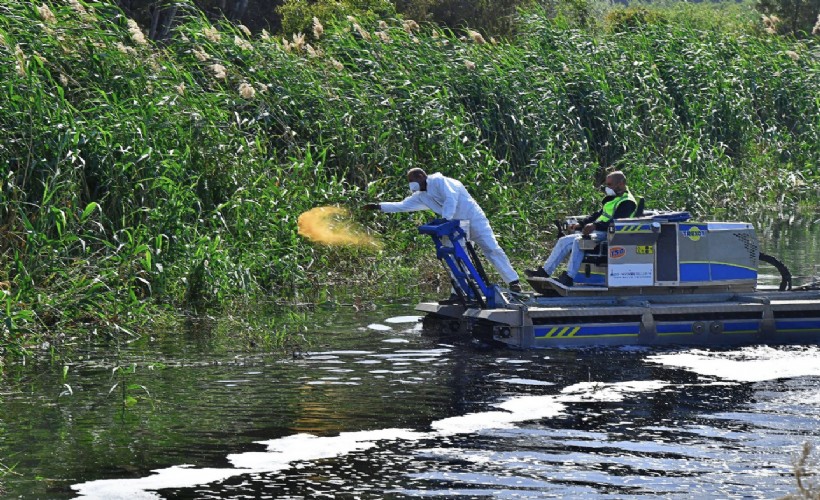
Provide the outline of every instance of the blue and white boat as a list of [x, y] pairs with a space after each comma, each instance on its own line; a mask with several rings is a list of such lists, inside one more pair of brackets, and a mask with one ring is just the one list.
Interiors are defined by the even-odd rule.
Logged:
[[[421, 233], [432, 236], [438, 256], [449, 270], [455, 297], [444, 301], [419, 303], [415, 309], [425, 313], [425, 325], [470, 335], [477, 340], [524, 348], [613, 345], [714, 345], [808, 343], [820, 342], [820, 287], [816, 284], [793, 288], [788, 268], [773, 257], [761, 254], [753, 224], [741, 222], [695, 222], [687, 212], [648, 212], [638, 218], [617, 220], [609, 226], [605, 239], [585, 239], [580, 242], [585, 254], [580, 274], [570, 287], [553, 278], [527, 278], [535, 293], [517, 294], [488, 282], [479, 259], [458, 221], [435, 220], [418, 228]], [[758, 267], [762, 261], [774, 266], [781, 274], [780, 286], [758, 286]]]

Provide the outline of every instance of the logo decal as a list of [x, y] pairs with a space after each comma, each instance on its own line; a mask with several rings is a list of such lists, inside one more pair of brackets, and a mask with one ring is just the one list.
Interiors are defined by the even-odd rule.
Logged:
[[693, 226], [688, 229], [681, 231], [681, 235], [688, 238], [692, 241], [699, 241], [702, 237], [706, 237], [707, 233], [706, 230]]
[[609, 250], [609, 257], [612, 259], [618, 259], [625, 256], [626, 252], [625, 248], [615, 246], [617, 247], [611, 247]]

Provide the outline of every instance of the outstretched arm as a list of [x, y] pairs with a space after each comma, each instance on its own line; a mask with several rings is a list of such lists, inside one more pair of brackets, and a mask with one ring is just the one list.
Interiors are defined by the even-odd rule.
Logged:
[[412, 195], [399, 202], [382, 202], [378, 204], [380, 210], [387, 213], [420, 211], [428, 209], [428, 205], [424, 204], [418, 195]]

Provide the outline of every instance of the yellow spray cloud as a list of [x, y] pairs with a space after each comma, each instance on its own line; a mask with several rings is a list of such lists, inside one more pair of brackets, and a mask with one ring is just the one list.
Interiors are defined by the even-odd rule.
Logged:
[[314, 242], [330, 246], [352, 246], [367, 247], [378, 249], [382, 247], [381, 241], [369, 235], [357, 224], [351, 219], [349, 210], [336, 206], [323, 206], [314, 208], [301, 214], [298, 218], [298, 233]]

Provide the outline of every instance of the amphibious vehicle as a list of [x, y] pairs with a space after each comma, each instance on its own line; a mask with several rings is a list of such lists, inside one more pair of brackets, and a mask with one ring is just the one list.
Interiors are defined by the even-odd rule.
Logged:
[[[820, 287], [816, 283], [793, 289], [789, 269], [777, 259], [761, 253], [753, 224], [741, 222], [695, 222], [687, 212], [643, 211], [641, 199], [638, 217], [612, 221], [604, 238], [585, 237], [580, 243], [585, 255], [580, 273], [570, 286], [555, 278], [527, 278], [535, 293], [515, 293], [490, 283], [460, 221], [437, 219], [419, 227], [420, 233], [432, 236], [438, 257], [448, 268], [454, 294], [447, 300], [419, 303], [415, 309], [425, 313], [425, 325], [463, 333], [481, 341], [523, 348], [538, 348], [570, 346], [679, 344], [708, 346], [759, 343], [815, 343], [820, 341]], [[780, 274], [780, 286], [758, 286], [758, 266], [762, 261], [773, 266]]]

